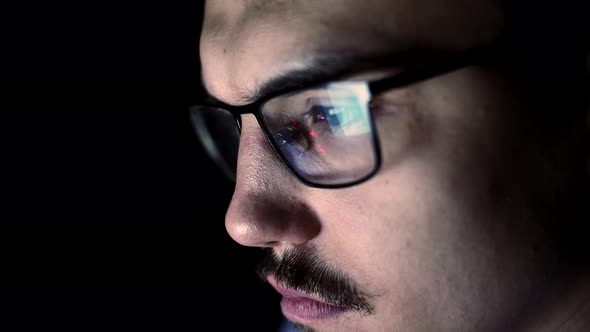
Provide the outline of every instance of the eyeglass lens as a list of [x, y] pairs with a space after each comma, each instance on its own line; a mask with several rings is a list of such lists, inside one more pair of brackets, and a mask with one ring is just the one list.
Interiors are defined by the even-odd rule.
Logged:
[[[355, 182], [371, 174], [377, 166], [378, 160], [369, 108], [370, 92], [366, 82], [339, 82], [275, 97], [264, 103], [261, 109], [261, 122], [274, 146], [285, 162], [300, 179], [313, 184], [328, 186]], [[200, 134], [202, 141], [204, 136], [210, 137], [207, 151], [217, 150], [217, 160], [222, 160], [234, 174], [239, 144], [239, 131], [232, 113], [216, 108], [202, 107], [203, 117], [200, 126], [205, 135]]]
[[373, 142], [372, 128], [368, 108], [370, 94], [366, 82], [343, 82], [329, 84], [315, 89], [311, 89], [277, 97], [266, 102], [261, 109], [263, 121], [276, 145], [293, 170], [306, 181], [323, 185], [333, 185], [357, 181], [370, 174], [376, 166], [377, 159]]
[[233, 114], [226, 110], [218, 108], [205, 106], [200, 106], [192, 109], [191, 118], [196, 131], [207, 152], [223, 171], [227, 177], [235, 181], [239, 143], [240, 139], [240, 131]]

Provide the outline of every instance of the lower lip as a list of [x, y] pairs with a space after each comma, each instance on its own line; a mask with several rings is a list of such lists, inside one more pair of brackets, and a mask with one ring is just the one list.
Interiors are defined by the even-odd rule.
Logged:
[[288, 297], [284, 296], [281, 302], [281, 308], [283, 313], [288, 319], [296, 321], [306, 321], [308, 322], [328, 319], [333, 318], [345, 312], [344, 308], [312, 300], [308, 298], [298, 297]]

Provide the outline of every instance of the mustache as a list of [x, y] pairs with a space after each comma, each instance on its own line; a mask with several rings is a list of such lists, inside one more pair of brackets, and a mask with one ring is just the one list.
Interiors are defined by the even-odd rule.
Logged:
[[269, 275], [273, 274], [276, 282], [287, 288], [318, 296], [326, 302], [336, 306], [370, 315], [374, 313], [374, 308], [368, 303], [368, 297], [358, 290], [350, 279], [343, 273], [330, 266], [321, 260], [315, 247], [287, 248], [282, 257], [278, 257], [271, 248], [263, 248], [263, 259], [257, 268], [258, 276], [265, 281]]

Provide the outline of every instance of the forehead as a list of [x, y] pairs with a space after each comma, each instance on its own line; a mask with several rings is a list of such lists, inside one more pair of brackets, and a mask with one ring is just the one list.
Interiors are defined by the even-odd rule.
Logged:
[[325, 54], [352, 54], [369, 57], [381, 54], [393, 54], [415, 48], [446, 50], [460, 50], [493, 40], [501, 29], [502, 16], [494, 0], [300, 0], [208, 0], [206, 6], [200, 45], [203, 81], [210, 94], [223, 101], [236, 104], [263, 83], [285, 71], [303, 68], [315, 57]]

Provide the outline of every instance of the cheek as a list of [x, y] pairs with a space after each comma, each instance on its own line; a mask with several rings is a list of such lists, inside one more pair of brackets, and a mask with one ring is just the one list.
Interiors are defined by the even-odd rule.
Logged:
[[[324, 199], [319, 214], [323, 217], [322, 232], [317, 239], [324, 257], [328, 257], [330, 263], [354, 280], [358, 287], [370, 296], [376, 308], [376, 319], [392, 326], [407, 326], [404, 322], [426, 325], [415, 330], [438, 330], [441, 326], [428, 326], [430, 319], [434, 322], [444, 322], [449, 315], [468, 315], [501, 306], [503, 299], [510, 298], [511, 289], [489, 288], [493, 283], [503, 278], [503, 274], [513, 280], [516, 273], [507, 272], [513, 264], [494, 249], [496, 245], [502, 246], [503, 242], [492, 236], [488, 229], [489, 220], [472, 214], [445, 187], [441, 186], [436, 173], [420, 161], [410, 159], [399, 164], [397, 168], [358, 188], [354, 193], [340, 194], [337, 203]], [[486, 294], [488, 289], [493, 289], [497, 294]]]
[[449, 256], [462, 231], [455, 229], [460, 226], [456, 221], [461, 217], [451, 208], [453, 202], [440, 200], [441, 190], [429, 179], [433, 176], [416, 161], [407, 160], [393, 171], [362, 186], [353, 194], [339, 194], [337, 203], [324, 200], [320, 215], [334, 222], [325, 222], [318, 240], [323, 245], [323, 249], [338, 267], [350, 275], [366, 293], [374, 295], [403, 316], [411, 314], [424, 304], [421, 293], [428, 289], [438, 288], [437, 280], [451, 262], [441, 262], [440, 256]]
[[[348, 274], [381, 305], [378, 310], [387, 311], [394, 321], [425, 313], [454, 315], [485, 312], [485, 306], [499, 306], [514, 290], [507, 288], [496, 288], [496, 294], [489, 294], [489, 282], [504, 279], [521, 280], [518, 260], [523, 258], [514, 239], [504, 233], [504, 226], [497, 222], [496, 207], [486, 190], [493, 175], [493, 164], [501, 161], [498, 157], [499, 118], [493, 114], [502, 98], [487, 92], [489, 87], [478, 85], [471, 75], [446, 77], [445, 84], [432, 86], [408, 95], [406, 106], [397, 109], [388, 121], [384, 115], [378, 124], [384, 155], [383, 169], [371, 180], [359, 186], [316, 197], [318, 213], [322, 218], [322, 232], [318, 239], [326, 256], [332, 259], [334, 264]], [[456, 91], [475, 96], [467, 98], [452, 92]], [[429, 93], [438, 97], [429, 99]]]

